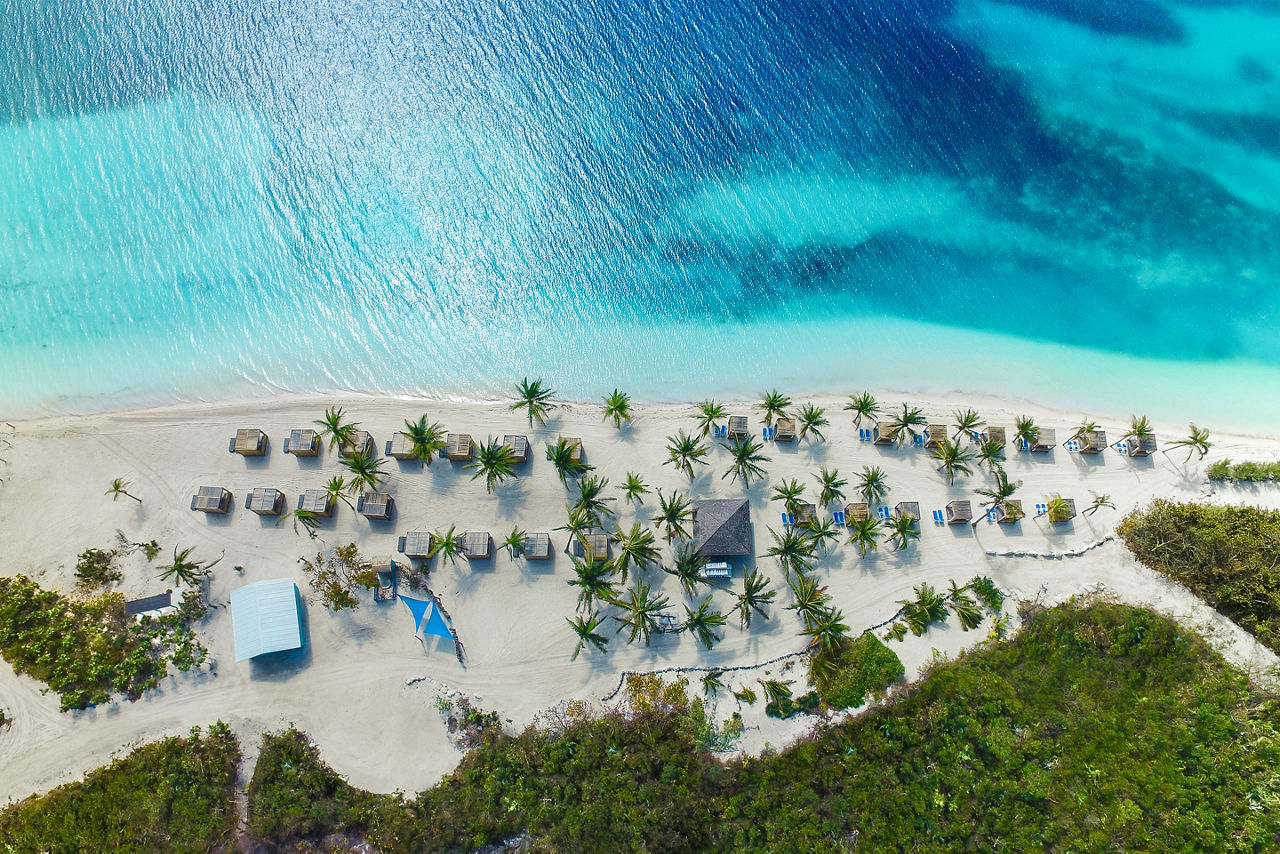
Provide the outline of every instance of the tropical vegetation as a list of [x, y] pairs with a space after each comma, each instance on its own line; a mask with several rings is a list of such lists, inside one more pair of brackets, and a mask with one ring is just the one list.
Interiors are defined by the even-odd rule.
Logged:
[[549, 414], [558, 405], [553, 402], [555, 393], [552, 389], [544, 385], [541, 378], [531, 381], [526, 377], [517, 385], [515, 401], [509, 405], [512, 411], [524, 409], [528, 418], [529, 427], [532, 427], [535, 419], [539, 425], [544, 425]]
[[473, 470], [472, 481], [482, 477], [485, 479], [486, 492], [492, 493], [495, 488], [509, 478], [517, 478], [515, 467], [516, 462], [513, 449], [494, 437], [490, 437], [487, 441], [478, 445], [472, 460], [465, 464], [465, 468]]

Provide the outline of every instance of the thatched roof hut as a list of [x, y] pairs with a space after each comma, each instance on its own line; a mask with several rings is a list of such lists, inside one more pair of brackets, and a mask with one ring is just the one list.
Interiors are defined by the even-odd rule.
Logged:
[[292, 430], [285, 444], [284, 451], [298, 457], [313, 457], [320, 454], [320, 439], [316, 430], [304, 428]]
[[1079, 453], [1086, 454], [1097, 454], [1106, 449], [1108, 445], [1105, 432], [1101, 430], [1088, 431], [1079, 438]]
[[347, 458], [353, 457], [357, 454], [372, 455], [375, 451], [373, 439], [369, 431], [357, 430], [351, 432], [349, 442], [341, 444], [339, 448], [340, 455]]
[[279, 489], [258, 487], [251, 490], [246, 497], [245, 508], [261, 516], [279, 516], [283, 510], [285, 502], [285, 495]]
[[394, 498], [387, 493], [375, 492], [366, 492], [357, 500], [357, 511], [370, 520], [390, 520], [394, 507]]
[[891, 445], [896, 443], [898, 434], [901, 428], [894, 424], [887, 422], [879, 422], [875, 424], [872, 432], [873, 436], [873, 443], [876, 445]]
[[518, 434], [513, 435], [504, 435], [502, 441], [502, 445], [510, 449], [513, 461], [520, 464], [527, 463], [529, 459], [529, 442], [526, 435]]
[[470, 434], [460, 433], [447, 433], [445, 456], [452, 461], [471, 461], [473, 454], [473, 441]]
[[745, 440], [749, 438], [749, 424], [747, 416], [736, 415], [728, 417], [726, 437], [729, 441], [737, 440]]
[[231, 444], [231, 452], [246, 456], [261, 456], [266, 454], [268, 446], [268, 438], [265, 432], [257, 428], [242, 428], [237, 430]]
[[462, 553], [467, 559], [487, 559], [492, 557], [492, 537], [488, 532], [478, 531], [469, 531], [463, 536]]
[[926, 428], [926, 435], [925, 446], [929, 448], [936, 448], [941, 447], [947, 438], [947, 426], [944, 424], [929, 424]]
[[532, 533], [525, 536], [523, 543], [524, 557], [530, 560], [549, 560], [551, 556], [551, 541], [548, 533]]
[[899, 517], [910, 516], [917, 521], [921, 519], [921, 514], [919, 502], [914, 501], [903, 501], [894, 506], [894, 514]]
[[1051, 452], [1054, 448], [1056, 444], [1056, 431], [1052, 428], [1039, 428], [1037, 437], [1035, 441], [1029, 443], [1028, 450], [1034, 453], [1040, 453]]
[[845, 513], [847, 523], [851, 524], [856, 521], [862, 521], [870, 517], [870, 505], [866, 502], [852, 502], [845, 505]]
[[972, 522], [972, 503], [968, 500], [953, 500], [946, 505], [946, 519], [948, 524], [957, 524]]
[[409, 558], [417, 560], [428, 558], [435, 543], [434, 535], [430, 531], [414, 530], [406, 533], [399, 541], [399, 551]]
[[608, 535], [603, 533], [590, 533], [574, 539], [572, 545], [574, 555], [592, 560], [604, 560], [610, 557], [610, 540]]
[[571, 449], [570, 459], [577, 464], [583, 461], [583, 452], [582, 439], [579, 437], [566, 437], [560, 436], [559, 441], [565, 442]]
[[232, 493], [227, 489], [217, 486], [201, 486], [193, 497], [191, 503], [191, 510], [213, 514], [224, 514], [229, 511], [232, 499]]
[[692, 542], [696, 553], [708, 558], [745, 556], [753, 553], [754, 547], [748, 499], [705, 499], [693, 501], [695, 511]]
[[773, 437], [774, 441], [789, 442], [795, 441], [797, 424], [796, 419], [788, 417], [782, 417], [775, 420]]
[[298, 508], [305, 511], [310, 512], [322, 517], [330, 517], [333, 511], [334, 503], [333, 497], [325, 490], [319, 489], [309, 489], [304, 492], [299, 501]]
[[1074, 499], [1068, 498], [1063, 498], [1062, 502], [1064, 506], [1063, 510], [1060, 514], [1055, 515], [1051, 505], [1048, 513], [1049, 521], [1054, 524], [1060, 524], [1068, 522], [1077, 515], [1076, 505]]
[[402, 431], [392, 433], [392, 438], [386, 448], [387, 456], [399, 460], [407, 460], [414, 459], [414, 443], [411, 436], [407, 433]]
[[985, 433], [986, 441], [995, 441], [1001, 444], [1007, 444], [1006, 434], [1006, 428], [1002, 427], [987, 426]]
[[817, 509], [815, 504], [811, 503], [802, 503], [797, 505], [795, 516], [795, 523], [798, 525], [805, 525], [815, 518]]
[[1021, 499], [1007, 499], [996, 506], [996, 522], [1003, 524], [1010, 524], [1015, 523], [1026, 516]]
[[1136, 438], [1131, 438], [1127, 445], [1129, 457], [1149, 457], [1157, 451], [1157, 443], [1155, 438], [1150, 438], [1139, 440]]

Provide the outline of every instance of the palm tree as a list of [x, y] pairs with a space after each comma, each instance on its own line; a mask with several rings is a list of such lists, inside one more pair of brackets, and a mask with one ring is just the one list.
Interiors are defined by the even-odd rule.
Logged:
[[1069, 437], [1062, 443], [1063, 448], [1070, 442], [1076, 441], [1097, 430], [1099, 424], [1085, 418]]
[[594, 647], [598, 652], [605, 653], [608, 639], [596, 631], [604, 622], [604, 618], [597, 612], [592, 612], [589, 617], [565, 618], [575, 633], [578, 639], [571, 661], [576, 659], [583, 649], [589, 645]]
[[669, 605], [668, 597], [652, 595], [650, 585], [638, 578], [634, 587], [628, 590], [626, 599], [616, 599], [614, 604], [622, 610], [625, 616], [614, 616], [619, 623], [618, 634], [625, 627], [629, 630], [628, 643], [632, 643], [638, 637], [642, 638], [647, 646], [650, 642], [652, 632], [657, 628], [657, 614]]
[[1115, 509], [1115, 505], [1110, 498], [1109, 494], [1095, 492], [1091, 491], [1093, 499], [1090, 505], [1083, 511], [1083, 515], [1088, 516], [1102, 508]]
[[784, 481], [775, 487], [770, 500], [782, 502], [787, 513], [794, 514], [798, 512], [805, 488], [804, 484], [793, 478], [790, 482]]
[[738, 612], [743, 629], [749, 629], [753, 615], [757, 614], [763, 619], [769, 619], [768, 606], [776, 597], [778, 591], [769, 589], [770, 580], [754, 568], [743, 580], [743, 591], [738, 594], [737, 602], [732, 610]]
[[321, 436], [329, 436], [329, 450], [350, 443], [351, 436], [358, 426], [357, 422], [347, 423], [344, 417], [344, 410], [340, 407], [326, 408], [323, 418], [313, 422], [321, 428]]
[[1022, 444], [1029, 445], [1035, 444], [1039, 438], [1039, 428], [1030, 416], [1017, 416], [1015, 419], [1015, 429], [1014, 440], [1021, 446]]
[[869, 517], [864, 519], [856, 520], [851, 527], [851, 532], [847, 542], [852, 545], [858, 546], [861, 557], [865, 557], [868, 550], [876, 550], [878, 546], [880, 527], [880, 521], [874, 517]]
[[525, 541], [528, 534], [517, 526], [512, 528], [512, 530], [498, 547], [507, 551], [511, 559], [515, 559], [523, 556], [525, 552]]
[[899, 446], [905, 444], [909, 435], [913, 441], [920, 434], [917, 428], [926, 427], [927, 421], [920, 408], [909, 407], [905, 402], [902, 406], [903, 411], [895, 416], [890, 422], [890, 426], [895, 432], [896, 441]]
[[889, 491], [887, 484], [885, 472], [879, 467], [864, 467], [858, 478], [858, 490], [869, 504], [880, 503]]
[[957, 441], [961, 435], [967, 434], [974, 440], [978, 440], [978, 432], [986, 423], [972, 407], [962, 411], [957, 409], [953, 414], [957, 423], [957, 430], [952, 439]]
[[906, 549], [911, 539], [919, 539], [920, 533], [916, 518], [907, 514], [892, 517], [889, 523], [890, 539], [894, 544], [894, 550], [897, 551]]
[[808, 533], [810, 539], [816, 547], [824, 550], [839, 539], [839, 532], [833, 517], [825, 516], [819, 521], [816, 515], [802, 525]]
[[314, 511], [300, 507], [279, 517], [276, 523], [277, 527], [287, 519], [293, 519], [293, 527], [296, 535], [300, 524], [306, 530], [310, 539], [315, 539], [317, 535], [315, 530], [319, 523], [320, 515]]
[[775, 544], [766, 551], [766, 556], [777, 558], [785, 572], [789, 575], [793, 573], [801, 574], [810, 570], [815, 556], [815, 548], [810, 538], [798, 528], [786, 528], [781, 536], [773, 528], [767, 528]]
[[933, 448], [931, 452], [935, 459], [939, 460], [941, 464], [937, 467], [937, 471], [946, 473], [948, 485], [954, 484], [954, 480], [957, 473], [967, 475], [973, 474], [969, 465], [973, 458], [973, 453], [971, 449], [958, 445], [949, 439], [944, 439], [940, 445]]
[[526, 376], [517, 387], [517, 395], [515, 401], [509, 406], [513, 411], [524, 408], [527, 414], [530, 428], [536, 418], [539, 425], [545, 425], [546, 418], [549, 413], [557, 405], [552, 402], [554, 394], [553, 390], [544, 386], [541, 377], [530, 382]]
[[706, 436], [714, 427], [718, 426], [717, 422], [724, 420], [727, 416], [727, 411], [723, 405], [713, 400], [708, 399], [697, 405], [697, 423], [702, 437]]
[[385, 475], [380, 469], [385, 462], [385, 458], [377, 458], [366, 452], [361, 451], [340, 459], [340, 464], [348, 469], [353, 477], [347, 487], [352, 495], [363, 490], [375, 492], [385, 479]]
[[788, 578], [794, 602], [785, 607], [789, 610], [794, 610], [807, 629], [812, 627], [830, 599], [825, 586], [819, 586], [816, 580], [810, 576], [797, 573]]
[[569, 539], [566, 543], [565, 551], [569, 554], [572, 543], [576, 541], [585, 543], [585, 535], [599, 526], [599, 520], [586, 508], [579, 506], [568, 508], [567, 520], [565, 524], [554, 529], [564, 531], [569, 534]]
[[[1021, 480], [1010, 482], [1006, 473], [1002, 470], [996, 470], [994, 474], [995, 484], [992, 489], [976, 489], [976, 493], [990, 499], [979, 506], [996, 508], [1000, 506], [1013, 495], [1022, 484]], [[980, 519], [976, 519], [972, 522], [971, 527], [976, 527]]]
[[869, 421], [874, 421], [880, 412], [880, 407], [875, 397], [870, 393], [865, 391], [859, 395], [851, 395], [849, 402], [845, 404], [844, 410], [854, 412], [854, 427], [859, 427], [864, 417]]
[[847, 480], [840, 477], [838, 468], [829, 470], [824, 465], [815, 477], [820, 486], [819, 504], [828, 505], [833, 502], [842, 503], [845, 499], [843, 488], [849, 484]]
[[579, 589], [577, 611], [589, 610], [596, 601], [612, 602], [617, 596], [612, 567], [604, 559], [592, 559], [580, 560], [575, 558], [572, 562], [575, 576], [566, 583]]
[[639, 505], [643, 504], [643, 495], [651, 491], [639, 474], [628, 472], [624, 481], [619, 487], [624, 492], [625, 500], [629, 503], [633, 502]]
[[984, 613], [971, 595], [966, 591], [966, 587], [958, 587], [953, 579], [950, 583], [950, 590], [947, 597], [951, 608], [958, 618], [963, 631], [969, 631], [980, 625]]
[[127, 491], [130, 484], [122, 478], [116, 478], [111, 481], [108, 489], [105, 494], [111, 495], [115, 502], [121, 495], [134, 499], [140, 504], [143, 500]]
[[713, 697], [717, 695], [719, 690], [725, 687], [724, 683], [721, 679], [722, 671], [716, 670], [711, 670], [706, 673], [701, 680], [704, 694], [708, 695]]
[[1212, 444], [1209, 440], [1209, 433], [1207, 429], [1197, 427], [1193, 422], [1189, 426], [1189, 434], [1187, 438], [1176, 440], [1169, 443], [1170, 447], [1187, 447], [1188, 453], [1185, 462], [1190, 460], [1192, 454], [1197, 452], [1202, 460], [1207, 454]]
[[744, 487], [748, 487], [752, 478], [761, 479], [765, 478], [765, 470], [759, 463], [768, 462], [770, 458], [762, 454], [763, 444], [751, 436], [745, 440], [736, 439], [730, 444], [721, 443], [722, 447], [728, 450], [733, 460], [731, 467], [722, 474], [722, 479], [731, 475], [735, 479], [741, 479]]
[[977, 454], [977, 459], [980, 464], [986, 465], [993, 474], [1000, 469], [1005, 460], [1005, 443], [993, 438], [986, 438], [979, 443]]
[[625, 584], [628, 577], [629, 568], [634, 565], [638, 569], [645, 569], [651, 564], [660, 563], [660, 555], [656, 546], [653, 533], [636, 522], [628, 533], [618, 528], [615, 534], [615, 539], [618, 544], [618, 552], [613, 561], [613, 571], [621, 577], [621, 582]]
[[678, 580], [687, 596], [693, 596], [697, 590], [697, 585], [707, 583], [704, 573], [708, 560], [705, 556], [698, 553], [691, 543], [685, 542], [676, 549], [674, 555], [674, 561], [671, 567], [661, 566], [662, 570]]
[[726, 615], [720, 611], [711, 609], [712, 596], [708, 595], [698, 606], [697, 609], [691, 609], [686, 603], [685, 608], [687, 616], [682, 628], [690, 632], [710, 651], [721, 638], [715, 634], [714, 629], [724, 625], [727, 619]]
[[604, 497], [604, 492], [609, 482], [607, 478], [592, 475], [583, 478], [578, 482], [579, 496], [574, 508], [584, 510], [593, 521], [595, 527], [603, 527], [602, 521], [605, 516], [614, 517], [614, 510], [605, 503], [615, 501], [610, 497]]
[[780, 710], [792, 699], [791, 681], [767, 680], [758, 680], [767, 703]]
[[816, 407], [810, 403], [805, 403], [796, 415], [801, 428], [798, 436], [798, 440], [804, 440], [809, 431], [825, 442], [825, 437], [820, 428], [828, 426], [829, 422], [824, 415], [824, 409]]
[[427, 417], [424, 413], [417, 422], [405, 420], [405, 433], [410, 439], [412, 456], [426, 465], [430, 465], [434, 455], [447, 448], [446, 432], [444, 427], [438, 422], [427, 424]]
[[654, 516], [652, 520], [656, 527], [665, 526], [667, 539], [671, 540], [678, 535], [686, 539], [690, 539], [690, 534], [685, 525], [693, 520], [694, 511], [689, 501], [683, 497], [678, 491], [673, 491], [669, 499], [658, 490], [660, 506], [658, 514]]
[[203, 563], [190, 558], [195, 547], [190, 547], [179, 551], [175, 545], [173, 561], [161, 569], [157, 576], [161, 580], [167, 580], [174, 579], [188, 587], [196, 587], [208, 574], [208, 567]]
[[775, 389], [762, 394], [760, 402], [756, 406], [764, 413], [766, 424], [771, 424], [775, 417], [785, 417], [787, 408], [791, 406], [792, 400]]
[[923, 583], [914, 589], [916, 596], [916, 600], [899, 600], [899, 604], [903, 606], [903, 618], [914, 635], [921, 636], [933, 623], [946, 621], [947, 613], [946, 599], [927, 583]]
[[324, 489], [327, 496], [331, 502], [341, 501], [349, 507], [353, 507], [347, 496], [349, 490], [344, 477], [340, 475], [335, 475], [326, 482]]
[[620, 428], [623, 421], [631, 422], [630, 396], [615, 388], [612, 393], [604, 397], [604, 421], [612, 418], [615, 422], [615, 427]]
[[1056, 493], [1047, 499], [1045, 514], [1051, 523], [1062, 522], [1068, 520], [1070, 513], [1070, 509], [1065, 500], [1060, 494]]
[[706, 465], [704, 458], [710, 450], [699, 437], [687, 435], [681, 428], [676, 436], [667, 436], [669, 457], [663, 464], [673, 465], [677, 470], [685, 472], [692, 481], [694, 476], [693, 463]]
[[487, 441], [478, 445], [473, 459], [465, 464], [465, 468], [473, 470], [472, 481], [484, 476], [487, 493], [492, 493], [495, 487], [509, 478], [516, 478], [514, 451], [511, 447], [490, 436]]
[[578, 459], [574, 459], [576, 443], [572, 443], [563, 437], [558, 439], [556, 443], [546, 445], [546, 458], [551, 462], [563, 484], [567, 484], [567, 477], [577, 478], [594, 468]]
[[828, 651], [838, 648], [847, 638], [850, 630], [848, 625], [844, 621], [844, 615], [839, 609], [829, 606], [821, 609], [803, 634], [810, 636], [810, 645], [817, 645], [820, 649]]
[[431, 545], [428, 551], [428, 559], [433, 558], [439, 555], [448, 560], [451, 565], [456, 565], [458, 558], [463, 557], [463, 539], [456, 529], [456, 525], [452, 525], [444, 534], [437, 532], [433, 533]]
[[1148, 441], [1154, 438], [1154, 432], [1150, 422], [1146, 415], [1142, 416], [1132, 415], [1129, 429], [1113, 446], [1119, 442], [1128, 439], [1133, 439], [1140, 443]]

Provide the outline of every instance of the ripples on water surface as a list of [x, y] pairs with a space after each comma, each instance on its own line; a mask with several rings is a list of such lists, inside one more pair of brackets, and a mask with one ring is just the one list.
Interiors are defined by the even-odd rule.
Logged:
[[1199, 404], [1231, 408], [1239, 381], [1273, 381], [1280, 356], [1274, 324], [1280, 256], [1280, 17], [1272, 5], [1158, 2], [684, 3], [429, 3], [412, 0], [217, 2], [210, 0], [0, 0], [0, 121], [0, 353], [7, 367], [0, 405], [14, 414], [269, 392], [341, 388], [495, 396], [523, 373], [548, 375], [566, 394], [593, 397], [619, 384], [650, 400], [754, 392], [770, 382], [811, 390], [973, 388], [1082, 405], [1149, 406], [1179, 416], [1177, 374]]

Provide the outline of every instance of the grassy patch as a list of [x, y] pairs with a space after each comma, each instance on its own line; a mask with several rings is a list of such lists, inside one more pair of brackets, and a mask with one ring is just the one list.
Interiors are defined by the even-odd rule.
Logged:
[[234, 808], [235, 772], [240, 754], [236, 738], [224, 724], [217, 723], [204, 734], [196, 727], [189, 737], [174, 737], [144, 746], [108, 766], [91, 772], [83, 781], [64, 785], [39, 798], [34, 797], [0, 811], [0, 849], [18, 851], [207, 851], [230, 843], [236, 822]]
[[834, 649], [819, 651], [810, 662], [810, 683], [816, 687], [819, 697], [829, 706], [839, 709], [861, 706], [869, 695], [874, 698], [882, 694], [891, 685], [903, 677], [905, 670], [898, 656], [869, 631], [856, 638], [847, 640]]
[[414, 798], [369, 795], [349, 787], [320, 762], [299, 733], [267, 738], [263, 758], [289, 747], [288, 762], [260, 762], [250, 793], [255, 832], [271, 841], [341, 829], [388, 849], [455, 850], [494, 844], [525, 834], [545, 850], [845, 850], [852, 839], [861, 850], [1219, 850], [1260, 850], [1280, 844], [1279, 714], [1272, 700], [1252, 693], [1245, 679], [1196, 637], [1149, 611], [1100, 602], [1086, 607], [1069, 605], [1031, 615], [1018, 637], [936, 666], [924, 683], [890, 705], [831, 727], [779, 754], [722, 763], [703, 749], [682, 688], [648, 686], [626, 711], [562, 719], [558, 724], [486, 740], [440, 785]]
[[1149, 508], [1130, 513], [1116, 529], [1130, 550], [1142, 563], [1182, 584], [1253, 635], [1271, 650], [1280, 652], [1280, 570], [1275, 557], [1280, 544], [1280, 512], [1249, 507], [1213, 506], [1157, 500]]

